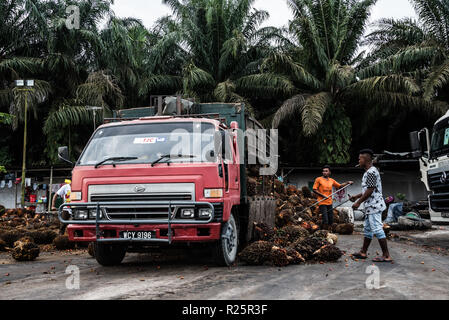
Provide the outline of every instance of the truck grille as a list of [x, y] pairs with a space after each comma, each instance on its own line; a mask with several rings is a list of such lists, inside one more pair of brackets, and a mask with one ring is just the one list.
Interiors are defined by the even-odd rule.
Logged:
[[112, 194], [114, 195], [91, 195], [91, 202], [114, 202], [147, 201], [185, 201], [192, 200], [191, 194], [153, 194], [149, 195], [145, 194], [140, 195], [136, 194], [130, 195], [118, 195]]
[[[167, 219], [168, 215], [168, 206], [155, 206], [151, 207], [146, 205], [137, 205], [133, 207], [112, 207], [105, 209], [108, 217], [112, 220], [116, 219], [125, 220], [133, 220], [154, 219], [156, 220]], [[222, 222], [223, 218], [223, 204], [213, 204], [214, 208], [214, 218], [213, 222]], [[176, 213], [177, 208], [173, 206], [171, 211]]]
[[214, 218], [213, 222], [222, 222], [223, 220], [223, 204], [221, 203], [219, 204], [213, 204], [214, 208]]
[[[443, 171], [441, 172], [430, 174], [428, 176], [428, 181], [430, 189], [436, 193], [448, 193], [449, 191], [449, 171]], [[448, 179], [446, 183], [443, 183], [442, 178], [442, 176], [444, 172], [446, 173]]]
[[429, 197], [430, 201], [430, 205], [432, 209], [436, 212], [449, 212], [449, 193], [440, 193], [438, 194], [434, 194]]
[[[88, 189], [89, 191], [89, 202], [94, 203], [117, 203], [104, 209], [106, 214], [110, 219], [131, 220], [166, 220], [168, 217], [168, 201], [195, 201], [195, 187], [194, 183], [169, 183], [147, 184], [136, 184], [97, 185], [90, 185]], [[135, 203], [135, 205], [122, 205], [117, 202]], [[151, 204], [151, 202], [163, 202], [163, 204]], [[172, 206], [172, 211], [176, 210], [176, 206]]]
[[117, 207], [115, 208], [108, 208], [106, 209], [108, 217], [112, 220], [116, 219], [125, 220], [135, 220], [152, 219], [159, 220], [163, 219], [167, 219], [168, 215], [168, 207], [140, 207], [142, 208], [136, 207], [131, 208], [121, 207]]

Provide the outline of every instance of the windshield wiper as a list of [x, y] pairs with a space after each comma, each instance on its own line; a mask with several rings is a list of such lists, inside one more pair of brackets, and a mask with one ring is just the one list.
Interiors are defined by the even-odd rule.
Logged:
[[[95, 165], [95, 168], [97, 168], [106, 163], [107, 162], [111, 161], [116, 162], [120, 162], [133, 160], [137, 160], [139, 158], [137, 157], [110, 157], [112, 158], [108, 158], [100, 162]], [[115, 163], [112, 164], [115, 166]]]
[[[153, 167], [158, 163], [165, 159], [168, 159], [168, 161], [173, 158], [195, 158], [195, 156], [193, 155], [162, 155], [160, 158], [152, 162], [151, 165]], [[167, 162], [168, 165], [170, 165], [170, 162]]]

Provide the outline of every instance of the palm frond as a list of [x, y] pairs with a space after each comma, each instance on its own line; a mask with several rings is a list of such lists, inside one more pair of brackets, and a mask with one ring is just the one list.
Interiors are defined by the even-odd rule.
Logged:
[[285, 101], [275, 114], [272, 123], [272, 127], [275, 129], [279, 128], [280, 124], [287, 118], [296, 117], [294, 116], [300, 115], [300, 113], [305, 104], [307, 99], [308, 99], [309, 95], [300, 94], [293, 97]]
[[33, 89], [27, 89], [25, 92], [23, 89], [17, 88], [12, 89], [11, 93], [12, 97], [9, 113], [14, 117], [13, 128], [14, 130], [17, 129], [18, 121], [24, 121], [25, 106], [25, 102], [27, 102], [29, 110], [34, 113], [34, 118], [38, 118], [37, 117], [38, 106], [44, 102], [49, 98], [51, 91], [51, 87], [49, 83], [45, 81], [41, 80], [35, 80], [35, 83]]
[[201, 91], [206, 91], [215, 87], [215, 81], [211, 74], [206, 71], [199, 68], [192, 64], [186, 66], [183, 70], [183, 82], [184, 92], [194, 92], [198, 90]]
[[338, 62], [333, 62], [330, 67], [327, 73], [326, 78], [326, 83], [325, 81], [326, 88], [332, 88], [332, 92], [337, 89], [342, 89], [352, 83], [355, 77], [355, 70], [351, 67], [347, 65], [342, 67]]
[[302, 122], [303, 132], [305, 136], [310, 136], [316, 133], [322, 123], [325, 112], [329, 108], [333, 101], [332, 96], [329, 92], [321, 92], [311, 96], [307, 99], [305, 104], [301, 109], [301, 118]]
[[[49, 134], [54, 131], [69, 127], [74, 127], [85, 124], [93, 122], [93, 112], [84, 106], [78, 106], [68, 105], [64, 103], [56, 110], [50, 112], [44, 124], [43, 130], [45, 134]], [[97, 121], [102, 121], [101, 117], [97, 117]]]
[[296, 88], [289, 78], [284, 76], [272, 73], [264, 73], [262, 74], [258, 74], [246, 76], [240, 78], [235, 81], [238, 92], [246, 93], [248, 95], [259, 98], [273, 98], [286, 97], [290, 96], [296, 92]]
[[152, 75], [144, 76], [141, 85], [139, 89], [139, 94], [142, 96], [147, 96], [153, 93], [171, 93], [179, 91], [182, 89], [182, 78], [177, 76], [163, 75], [156, 75], [150, 74]]
[[406, 48], [395, 54], [372, 65], [358, 71], [357, 75], [362, 79], [375, 76], [391, 74], [392, 73], [398, 73], [411, 70], [415, 70], [418, 66], [428, 66], [434, 59], [441, 59], [444, 55], [444, 50], [440, 47], [432, 45], [420, 45]]
[[[85, 83], [78, 86], [76, 92], [77, 98], [87, 104], [104, 108], [110, 108], [112, 107], [119, 108], [123, 105], [124, 97], [121, 90], [112, 76], [109, 75], [103, 71], [97, 71], [99, 72], [94, 72], [89, 75]], [[109, 101], [115, 101], [113, 106], [108, 105], [105, 99], [109, 99]]]
[[433, 98], [437, 89], [440, 89], [448, 83], [449, 79], [449, 59], [443, 63], [435, 68], [435, 70], [431, 72], [425, 81], [423, 85], [424, 89], [424, 97], [429, 100]]
[[364, 95], [369, 97], [375, 93], [388, 92], [395, 92], [407, 94], [412, 95], [416, 95], [421, 91], [420, 87], [413, 78], [392, 74], [394, 75], [372, 77], [362, 80], [350, 85], [345, 89], [350, 90], [355, 90]]
[[291, 56], [286, 54], [277, 52], [273, 52], [265, 59], [262, 65], [262, 70], [268, 70], [274, 73], [284, 74], [292, 77], [293, 81], [294, 81], [307, 86], [312, 89], [317, 89], [321, 88], [322, 84], [314, 75], [309, 72], [302, 66], [299, 63], [295, 62]]

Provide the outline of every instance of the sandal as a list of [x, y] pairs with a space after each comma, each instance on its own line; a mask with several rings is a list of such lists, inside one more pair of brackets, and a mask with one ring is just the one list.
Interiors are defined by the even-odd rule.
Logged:
[[364, 260], [368, 258], [365, 254], [365, 256], [363, 255], [359, 252], [357, 253], [352, 254], [352, 257], [358, 259], [362, 259]]
[[384, 257], [377, 257], [372, 260], [373, 262], [384, 263], [391, 263], [394, 261], [391, 259], [389, 260]]

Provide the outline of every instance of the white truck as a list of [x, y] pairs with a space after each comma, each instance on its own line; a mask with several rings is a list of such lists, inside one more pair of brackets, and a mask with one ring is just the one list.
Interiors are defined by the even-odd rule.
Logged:
[[414, 158], [419, 158], [421, 177], [421, 181], [424, 183], [429, 194], [428, 198], [429, 202], [429, 210], [432, 222], [438, 224], [449, 223], [449, 110], [445, 115], [438, 120], [434, 125], [432, 136], [427, 128], [410, 133], [410, 139], [412, 150], [412, 154]]

